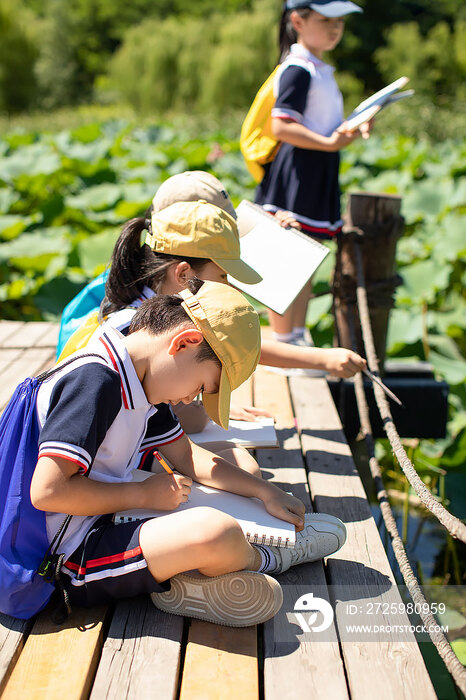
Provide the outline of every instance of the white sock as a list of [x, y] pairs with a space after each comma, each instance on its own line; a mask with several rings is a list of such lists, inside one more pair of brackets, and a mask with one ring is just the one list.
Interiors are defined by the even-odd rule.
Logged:
[[261, 545], [257, 545], [251, 545], [260, 552], [261, 559], [261, 563], [258, 571], [262, 573], [273, 571], [277, 568], [277, 563], [275, 555], [269, 546]]
[[306, 332], [306, 328], [305, 326], [303, 327], [295, 327], [292, 332], [293, 334], [293, 339], [299, 339], [304, 338], [305, 330]]
[[273, 338], [278, 341], [282, 342], [289, 343], [294, 339], [294, 334], [293, 332], [285, 333], [279, 333], [273, 332]]

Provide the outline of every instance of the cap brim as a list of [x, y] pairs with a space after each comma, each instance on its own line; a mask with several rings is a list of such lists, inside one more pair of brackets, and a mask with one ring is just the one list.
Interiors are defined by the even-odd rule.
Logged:
[[214, 262], [232, 277], [241, 282], [247, 284], [256, 284], [262, 281], [262, 276], [241, 259], [215, 259]]
[[202, 393], [202, 399], [204, 408], [211, 419], [221, 427], [228, 430], [229, 421], [231, 394], [231, 389], [227, 374], [224, 368], [222, 368], [218, 393]]
[[330, 18], [339, 17], [356, 12], [363, 12], [362, 8], [352, 2], [348, 1], [334, 0], [336, 1], [320, 5], [320, 4], [311, 2], [310, 6], [313, 10], [322, 15]]

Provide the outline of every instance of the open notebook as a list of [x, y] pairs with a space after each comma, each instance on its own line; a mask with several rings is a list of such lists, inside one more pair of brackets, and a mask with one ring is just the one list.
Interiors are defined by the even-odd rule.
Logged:
[[398, 92], [401, 88], [405, 86], [409, 80], [405, 75], [377, 92], [360, 103], [345, 121], [347, 130], [353, 131], [368, 121], [380, 111], [390, 104], [410, 96], [414, 94], [414, 90], [407, 90], [402, 92]]
[[274, 217], [259, 206], [243, 199], [236, 209], [237, 213], [241, 250], [241, 258], [261, 275], [263, 280], [256, 284], [245, 284], [229, 277], [231, 284], [279, 314], [283, 314], [300, 292], [329, 252], [327, 248], [310, 237], [295, 229], [281, 227]]
[[278, 442], [276, 432], [274, 426], [274, 419], [266, 417], [259, 417], [257, 421], [252, 421], [230, 420], [228, 431], [222, 428], [211, 420], [201, 432], [189, 434], [189, 438], [197, 444], [201, 445], [207, 442], [224, 441], [228, 441], [245, 448], [278, 447]]
[[[188, 502], [180, 504], [176, 511], [182, 511], [199, 506], [209, 506], [229, 514], [236, 518], [249, 542], [253, 543], [284, 547], [294, 547], [296, 541], [295, 528], [293, 524], [281, 520], [268, 513], [260, 500], [255, 498], [248, 498], [209, 487], [194, 482]], [[127, 522], [147, 518], [164, 516], [173, 511], [147, 510], [129, 510], [116, 513], [114, 517], [115, 523]], [[132, 476], [134, 481], [143, 481], [153, 474], [135, 470]]]

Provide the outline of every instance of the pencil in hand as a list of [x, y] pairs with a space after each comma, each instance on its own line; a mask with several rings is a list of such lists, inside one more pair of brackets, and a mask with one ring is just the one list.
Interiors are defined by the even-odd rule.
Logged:
[[157, 450], [154, 450], [154, 454], [157, 459], [161, 465], [168, 474], [173, 474], [174, 472], [173, 471], [166, 462]]

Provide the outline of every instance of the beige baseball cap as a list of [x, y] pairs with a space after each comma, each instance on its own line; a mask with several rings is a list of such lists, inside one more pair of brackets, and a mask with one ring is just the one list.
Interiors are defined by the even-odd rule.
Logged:
[[177, 202], [182, 202], [204, 200], [222, 209], [235, 219], [237, 218], [235, 210], [229, 196], [221, 182], [213, 174], [203, 171], [185, 171], [169, 178], [160, 186], [152, 201], [152, 211], [156, 213]]
[[154, 252], [175, 255], [210, 259], [235, 279], [248, 284], [255, 284], [263, 279], [256, 271], [240, 259], [240, 243], [236, 221], [224, 210], [203, 200], [186, 202], [178, 202], [167, 207], [151, 216], [151, 230], [147, 234], [145, 242]]
[[259, 316], [252, 306], [239, 291], [227, 285], [216, 282], [205, 282], [195, 296], [187, 289], [181, 291], [182, 305], [196, 327], [203, 335], [221, 362], [222, 367], [218, 392], [214, 394], [203, 393], [203, 405], [209, 417], [226, 430], [229, 424], [231, 392], [243, 383], [253, 372], [259, 360], [261, 343]]

